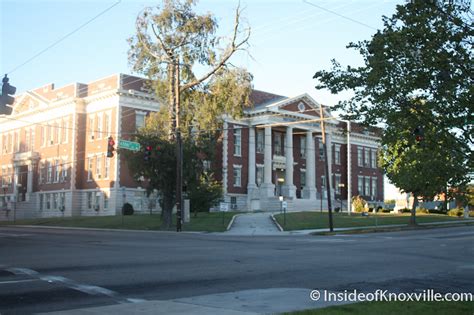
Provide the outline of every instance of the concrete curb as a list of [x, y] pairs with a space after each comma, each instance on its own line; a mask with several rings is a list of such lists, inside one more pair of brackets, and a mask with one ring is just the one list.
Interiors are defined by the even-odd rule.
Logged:
[[236, 219], [236, 217], [241, 215], [242, 214], [237, 214], [233, 216], [226, 229], [226, 231], [229, 231], [231, 228], [233, 224], [235, 219]]
[[[122, 229], [98, 228], [74, 227], [53, 226], [33, 225], [0, 225], [0, 230], [2, 227], [13, 228], [18, 228], [16, 227], [25, 228], [36, 228], [45, 229], [68, 230], [74, 230], [95, 231], [118, 232], [129, 232], [152, 233], [177, 233], [176, 231], [160, 231], [156, 230]], [[209, 232], [193, 231], [182, 231], [178, 233], [196, 234], [204, 234]]]
[[273, 214], [270, 215], [272, 216], [270, 216], [274, 224], [276, 225], [280, 232], [284, 232], [284, 230], [281, 226], [277, 221]]

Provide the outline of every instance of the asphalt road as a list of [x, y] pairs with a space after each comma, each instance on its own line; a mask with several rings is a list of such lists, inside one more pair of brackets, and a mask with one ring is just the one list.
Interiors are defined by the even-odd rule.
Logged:
[[369, 292], [379, 289], [387, 289], [393, 292], [410, 292], [431, 289], [441, 292], [474, 292], [474, 226], [387, 233], [335, 236], [257, 236], [251, 237], [216, 234], [82, 230], [0, 227], [0, 314], [24, 314], [75, 309], [94, 306], [133, 303], [149, 300], [166, 300], [253, 289], [286, 288], [324, 289], [333, 291], [354, 290]]

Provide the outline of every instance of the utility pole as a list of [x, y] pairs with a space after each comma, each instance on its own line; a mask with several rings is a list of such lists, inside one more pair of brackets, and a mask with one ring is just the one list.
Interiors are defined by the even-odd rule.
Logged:
[[330, 176], [329, 169], [329, 164], [327, 150], [326, 137], [325, 132], [324, 119], [324, 115], [322, 106], [320, 103], [320, 116], [321, 120], [322, 140], [324, 153], [325, 169], [325, 174], [327, 190], [327, 200], [328, 208], [329, 222], [329, 226], [330, 232], [333, 232], [333, 217], [332, 213], [331, 194], [331, 190], [329, 176]]
[[175, 64], [175, 84], [174, 88], [176, 110], [175, 111], [176, 145], [176, 156], [177, 160], [176, 171], [176, 193], [177, 221], [176, 226], [177, 232], [181, 232], [182, 228], [182, 210], [183, 204], [182, 200], [183, 166], [183, 154], [182, 139], [180, 127], [180, 74], [179, 59]]

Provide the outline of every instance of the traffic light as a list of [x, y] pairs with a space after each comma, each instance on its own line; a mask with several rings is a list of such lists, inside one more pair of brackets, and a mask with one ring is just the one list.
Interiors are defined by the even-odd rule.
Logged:
[[113, 137], [109, 136], [108, 141], [107, 153], [107, 157], [110, 158], [114, 156], [114, 155], [115, 147], [114, 149], [115, 141], [114, 142]]
[[145, 146], [144, 159], [146, 161], [150, 161], [151, 159], [152, 151], [152, 147], [150, 145], [146, 145], [148, 146]]
[[2, 94], [0, 97], [0, 114], [3, 114], [10, 115], [12, 111], [12, 107], [6, 106], [8, 105], [12, 105], [14, 102], [15, 98], [9, 95], [14, 95], [16, 91], [16, 87], [12, 86], [8, 83], [9, 79], [5, 73], [5, 76], [2, 81], [3, 82], [2, 89]]
[[424, 132], [423, 127], [419, 126], [418, 126], [413, 130], [413, 134], [415, 137], [415, 141], [418, 143], [422, 142], [424, 139]]

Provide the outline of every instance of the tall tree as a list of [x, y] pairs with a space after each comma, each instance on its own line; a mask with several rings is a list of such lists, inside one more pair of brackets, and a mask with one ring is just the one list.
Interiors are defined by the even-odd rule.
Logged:
[[[166, 133], [169, 141], [175, 140], [177, 144], [176, 161], [177, 165], [176, 170], [177, 187], [174, 191], [179, 213], [181, 208], [182, 166], [182, 137], [193, 139], [199, 138], [201, 134], [195, 131], [215, 129], [221, 125], [224, 113], [236, 118], [242, 114], [244, 106], [249, 105], [252, 76], [244, 69], [232, 67], [228, 61], [238, 50], [246, 50], [251, 28], [242, 29], [240, 6], [236, 9], [232, 34], [226, 39], [215, 35], [218, 28], [217, 20], [209, 13], [200, 15], [193, 11], [196, 0], [163, 0], [162, 4], [154, 8], [146, 8], [138, 17], [136, 23], [136, 34], [129, 39], [129, 60], [135, 71], [145, 74], [153, 80], [155, 93], [167, 110], [160, 113], [164, 123], [162, 128]], [[170, 224], [171, 208], [165, 207], [165, 224]], [[164, 137], [162, 131], [155, 137]], [[203, 73], [198, 76], [198, 71]]]
[[[382, 165], [387, 175], [399, 188], [416, 196], [428, 197], [446, 191], [446, 186], [464, 187], [469, 178], [469, 171], [473, 168], [472, 152], [473, 136], [472, 108], [474, 91], [473, 78], [473, 39], [474, 31], [470, 1], [434, 1], [414, 0], [398, 6], [393, 17], [383, 17], [384, 27], [369, 40], [349, 44], [348, 48], [357, 49], [364, 59], [364, 66], [343, 68], [334, 59], [331, 71], [320, 70], [314, 76], [319, 82], [316, 89], [328, 89], [333, 93], [349, 90], [353, 91], [353, 97], [338, 104], [337, 108], [345, 110], [346, 118], [356, 120], [367, 125], [382, 124], [386, 129], [382, 138]], [[413, 203], [411, 224], [415, 224], [415, 212], [416, 202]], [[415, 136], [420, 130], [425, 133], [420, 141], [416, 141]]]

